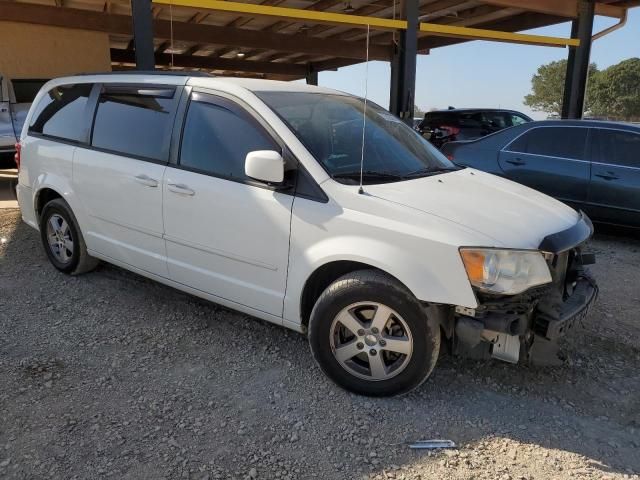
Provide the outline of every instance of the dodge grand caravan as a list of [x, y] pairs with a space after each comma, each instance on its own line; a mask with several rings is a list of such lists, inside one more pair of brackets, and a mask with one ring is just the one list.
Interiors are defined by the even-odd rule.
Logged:
[[198, 296], [306, 334], [319, 367], [341, 387], [370, 396], [407, 392], [421, 384], [434, 368], [441, 346], [475, 358], [492, 357], [515, 363], [553, 354], [555, 342], [585, 316], [598, 288], [583, 266], [594, 259], [582, 250], [593, 230], [588, 217], [534, 190], [470, 168], [459, 169], [409, 127], [381, 108], [340, 92], [298, 84], [262, 80], [138, 73], [78, 76], [52, 80], [41, 89], [27, 117], [20, 140], [19, 201], [24, 221], [40, 232], [46, 254], [55, 268], [70, 275], [91, 271], [100, 259]]

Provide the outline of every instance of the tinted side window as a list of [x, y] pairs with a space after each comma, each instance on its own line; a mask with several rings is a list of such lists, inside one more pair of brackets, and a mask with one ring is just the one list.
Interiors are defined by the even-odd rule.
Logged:
[[630, 132], [601, 129], [594, 129], [599, 148], [594, 148], [595, 156], [594, 161], [624, 166], [640, 168], [640, 134]]
[[445, 126], [454, 126], [458, 125], [458, 120], [454, 114], [446, 112], [428, 112], [425, 116], [424, 124], [432, 127]]
[[483, 123], [482, 113], [478, 112], [476, 113], [461, 113], [458, 117], [458, 124], [460, 127], [473, 128], [481, 128]]
[[[245, 174], [244, 166], [247, 153], [257, 150], [281, 150], [274, 141], [254, 122], [226, 102], [214, 103], [192, 100], [189, 106], [186, 118], [181, 145], [180, 158], [180, 165], [194, 170], [227, 178], [243, 180], [247, 178]], [[205, 95], [195, 94], [203, 99]]]
[[509, 144], [508, 150], [516, 152], [564, 158], [577, 159], [583, 159], [584, 155], [588, 129], [584, 128], [560, 127], [541, 127], [532, 129], [525, 133], [510, 145]]
[[29, 131], [72, 141], [85, 141], [88, 130], [88, 123], [85, 118], [85, 109], [92, 86], [92, 84], [78, 84], [55, 87], [42, 97], [32, 116]]
[[506, 116], [503, 112], [485, 112], [483, 116], [483, 124], [493, 128], [500, 128], [500, 129], [508, 127]]
[[134, 157], [140, 157], [163, 161], [167, 159], [168, 143], [173, 122], [175, 88], [150, 88], [140, 89], [111, 87], [100, 94], [92, 135], [92, 146]]
[[510, 120], [510, 124], [514, 126], [516, 125], [520, 125], [528, 122], [524, 117], [514, 114], [509, 114]]

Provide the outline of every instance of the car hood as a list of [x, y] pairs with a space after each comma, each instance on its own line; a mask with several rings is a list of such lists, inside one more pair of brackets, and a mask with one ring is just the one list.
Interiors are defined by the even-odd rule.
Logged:
[[487, 246], [499, 246], [511, 248], [536, 249], [545, 236], [573, 227], [579, 219], [578, 213], [566, 205], [537, 191], [511, 181], [470, 168], [408, 181], [365, 186], [367, 194], [456, 223], [492, 239], [495, 243]]

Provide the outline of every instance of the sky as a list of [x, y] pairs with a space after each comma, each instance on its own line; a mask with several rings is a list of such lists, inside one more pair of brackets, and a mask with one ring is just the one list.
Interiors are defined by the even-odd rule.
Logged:
[[[494, 42], [473, 41], [462, 44], [433, 49], [429, 55], [419, 55], [417, 64], [416, 103], [423, 110], [452, 106], [459, 107], [509, 108], [524, 112], [536, 119], [546, 118], [547, 114], [543, 112], [534, 112], [522, 103], [524, 96], [531, 92], [531, 79], [539, 66], [555, 60], [566, 59], [569, 51], [565, 48], [520, 45]], [[591, 59], [600, 70], [630, 57], [640, 57], [640, 8], [630, 9], [627, 23], [624, 27], [594, 42], [592, 46]], [[363, 96], [365, 89], [365, 63], [319, 74], [319, 85]], [[368, 64], [368, 98], [386, 108], [389, 102], [390, 63], [375, 61]], [[530, 30], [525, 33], [564, 37], [570, 37], [570, 22], [562, 24]], [[594, 24], [594, 33], [616, 23], [615, 19], [596, 17]]]

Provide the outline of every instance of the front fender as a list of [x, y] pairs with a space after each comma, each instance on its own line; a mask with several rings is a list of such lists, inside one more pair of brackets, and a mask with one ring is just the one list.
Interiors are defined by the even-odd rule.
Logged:
[[392, 241], [377, 237], [355, 235], [322, 238], [303, 250], [292, 244], [284, 314], [286, 320], [296, 323], [301, 323], [300, 301], [306, 282], [317, 269], [332, 262], [341, 261], [355, 261], [381, 270], [391, 275], [406, 286], [419, 300], [428, 302], [457, 305], [473, 308], [477, 306], [476, 298], [472, 290], [457, 247], [423, 239], [411, 238], [401, 235], [391, 236]]

